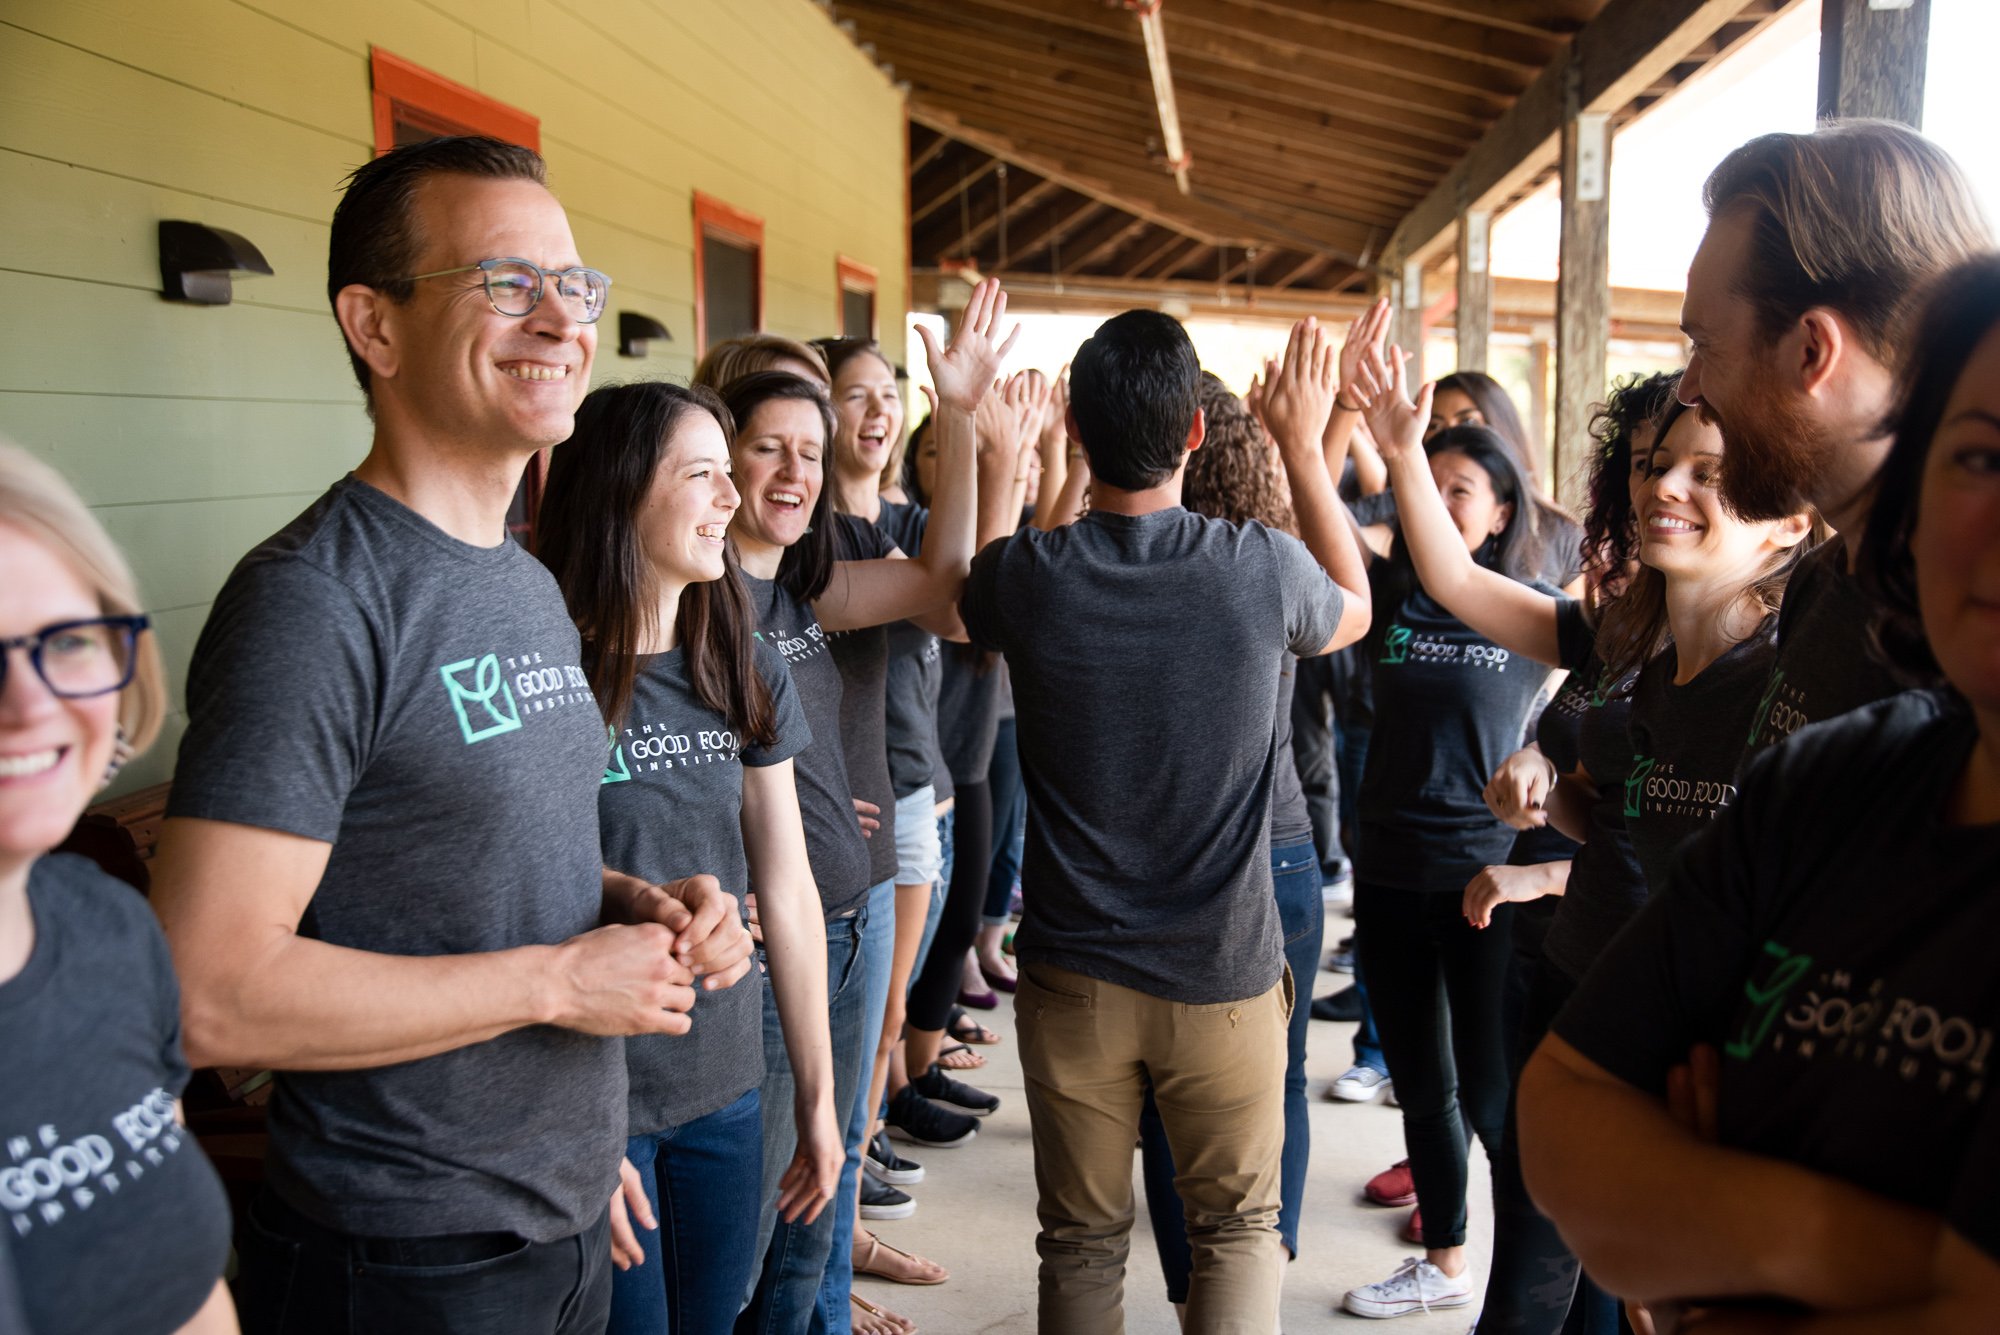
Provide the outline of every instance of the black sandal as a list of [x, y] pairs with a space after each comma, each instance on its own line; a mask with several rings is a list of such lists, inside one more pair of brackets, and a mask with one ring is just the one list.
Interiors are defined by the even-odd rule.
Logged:
[[954, 1006], [949, 1015], [947, 1031], [953, 1039], [961, 1043], [979, 1046], [995, 1045], [1003, 1041], [1000, 1035], [975, 1021], [960, 1007]]

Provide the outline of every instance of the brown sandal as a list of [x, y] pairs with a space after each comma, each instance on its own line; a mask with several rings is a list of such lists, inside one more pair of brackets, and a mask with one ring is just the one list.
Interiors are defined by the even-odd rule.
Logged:
[[850, 1292], [851, 1302], [865, 1313], [886, 1323], [894, 1330], [912, 1335], [916, 1335], [917, 1328], [914, 1322], [909, 1319], [873, 1303], [856, 1293]]
[[[897, 1283], [915, 1286], [931, 1286], [945, 1283], [949, 1278], [949, 1273], [936, 1263], [913, 1255], [885, 1242], [870, 1231], [864, 1229], [857, 1232], [853, 1248], [861, 1254], [852, 1262], [853, 1274], [875, 1276]], [[900, 1271], [883, 1268], [878, 1258], [882, 1252], [887, 1252], [917, 1267], [927, 1266], [936, 1272], [936, 1278], [912, 1278], [907, 1269]], [[864, 1234], [867, 1239], [866, 1252], [861, 1252], [861, 1238]]]

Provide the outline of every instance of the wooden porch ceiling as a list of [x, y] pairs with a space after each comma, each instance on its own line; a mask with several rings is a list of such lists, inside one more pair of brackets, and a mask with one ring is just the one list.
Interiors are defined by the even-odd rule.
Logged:
[[[1612, 0], [1165, 0], [1162, 12], [1184, 139], [1192, 158], [1189, 194], [1179, 193], [1166, 155], [1137, 16], [1120, 0], [820, 0], [844, 29], [909, 92], [912, 267], [923, 271], [966, 260], [985, 273], [1235, 285], [1259, 291], [1360, 292], [1374, 280], [1385, 243], [1547, 69], [1568, 60], [1571, 42]], [[1612, 114], [1614, 129], [1738, 46], [1796, 0], [1731, 2], [1709, 36]], [[1552, 168], [1522, 177], [1499, 208], [1530, 192], [1554, 173]]]

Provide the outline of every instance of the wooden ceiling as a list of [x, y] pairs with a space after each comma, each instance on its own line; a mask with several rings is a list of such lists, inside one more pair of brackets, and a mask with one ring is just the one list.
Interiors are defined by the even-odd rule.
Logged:
[[[1123, 0], [820, 0], [860, 46], [909, 89], [911, 263], [918, 272], [969, 260], [982, 272], [1080, 281], [1092, 278], [1327, 292], [1366, 288], [1396, 225], [1462, 159], [1608, 0], [1166, 0], [1161, 9], [1183, 135], [1191, 158], [1189, 194], [1179, 193], [1165, 151], [1138, 17]], [[1746, 0], [1736, 17], [1613, 117], [1615, 128], [1750, 36], [1791, 0]]]

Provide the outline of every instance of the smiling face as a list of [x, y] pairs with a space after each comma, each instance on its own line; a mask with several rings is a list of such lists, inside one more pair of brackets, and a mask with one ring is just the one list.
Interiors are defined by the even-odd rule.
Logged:
[[1752, 579], [1773, 554], [1796, 543], [1806, 530], [1803, 520], [1747, 521], [1737, 518], [1725, 502], [1721, 486], [1725, 446], [1721, 432], [1694, 412], [1683, 412], [1652, 451], [1650, 481], [1637, 498], [1641, 561], [1672, 578]]
[[1489, 538], [1504, 532], [1513, 515], [1513, 504], [1500, 501], [1487, 470], [1469, 456], [1457, 450], [1443, 450], [1430, 457], [1430, 469], [1444, 503], [1468, 550], [1476, 552]]
[[[596, 343], [596, 326], [578, 324], [550, 282], [533, 312], [518, 319], [497, 313], [488, 299], [480, 271], [420, 280], [409, 302], [384, 307], [392, 366], [374, 368], [373, 391], [378, 403], [415, 424], [427, 437], [466, 442], [481, 450], [516, 454], [559, 443], [572, 434], [576, 409], [587, 389]], [[531, 181], [484, 179], [451, 174], [430, 176], [417, 187], [414, 216], [421, 249], [413, 273], [428, 273], [501, 257], [522, 258], [552, 270], [580, 265], [564, 211], [547, 189]]]
[[[100, 786], [112, 756], [119, 705], [118, 693], [73, 700], [54, 696], [29, 664], [26, 652], [8, 649], [4, 681], [0, 683], [0, 863], [31, 860], [62, 842]], [[0, 524], [0, 609], [0, 638], [33, 635], [51, 624], [102, 616], [101, 605], [75, 571], [33, 537], [9, 524]]]
[[803, 537], [824, 484], [825, 433], [820, 410], [810, 402], [792, 399], [770, 399], [756, 408], [740, 426], [732, 452], [736, 485], [743, 502], [735, 522], [746, 538], [768, 546], [789, 547]]
[[722, 426], [707, 412], [692, 408], [682, 412], [672, 438], [668, 441], [637, 518], [637, 530], [647, 558], [660, 580], [683, 585], [717, 580], [725, 573], [724, 548], [727, 526], [740, 506], [740, 497], [730, 477], [731, 461]]
[[1651, 482], [1651, 464], [1657, 437], [1657, 429], [1650, 422], [1642, 423], [1633, 429], [1630, 448], [1630, 465], [1627, 479], [1628, 493], [1635, 525], [1641, 500]]
[[2000, 326], [1988, 332], [1966, 364], [1944, 412], [1926, 460], [1912, 542], [1919, 608], [1932, 651], [1950, 682], [1981, 711], [2000, 710]]
[[893, 446], [900, 438], [905, 413], [892, 368], [880, 357], [866, 351], [849, 356], [834, 379], [832, 394], [837, 424], [834, 455], [843, 475], [873, 478], [881, 475]]
[[1471, 396], [1459, 389], [1439, 389], [1434, 395], [1430, 417], [1423, 434], [1426, 440], [1449, 427], [1471, 425], [1491, 426]]

